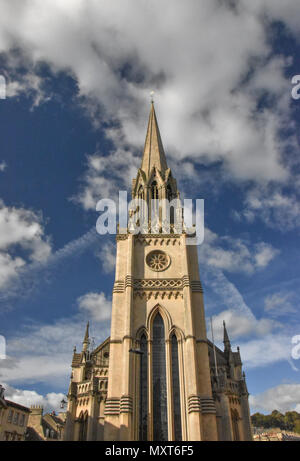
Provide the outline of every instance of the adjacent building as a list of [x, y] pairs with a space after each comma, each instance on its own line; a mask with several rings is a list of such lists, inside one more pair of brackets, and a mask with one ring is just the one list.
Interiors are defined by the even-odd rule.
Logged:
[[62, 440], [63, 438], [65, 423], [65, 413], [60, 413], [56, 416], [55, 412], [43, 414], [43, 407], [38, 405], [33, 405], [30, 409], [30, 413], [27, 430], [26, 436], [26, 440], [31, 441], [55, 441]]
[[0, 441], [24, 441], [25, 437], [28, 419], [30, 413], [30, 409], [24, 406], [14, 402], [5, 399], [5, 403], [0, 410]]

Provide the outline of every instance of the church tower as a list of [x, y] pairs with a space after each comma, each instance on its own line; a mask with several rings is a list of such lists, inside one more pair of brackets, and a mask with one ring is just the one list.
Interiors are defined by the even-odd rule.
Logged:
[[[117, 234], [117, 249], [115, 281], [113, 291], [107, 398], [105, 407], [104, 440], [217, 440], [216, 408], [212, 394], [211, 377], [204, 311], [202, 287], [199, 276], [197, 245], [187, 245], [187, 235], [184, 230], [179, 231], [172, 225], [175, 213], [181, 213], [180, 205], [176, 210], [171, 209], [171, 225], [167, 234], [163, 229], [164, 209], [157, 208], [157, 227], [154, 233], [150, 225], [153, 218], [149, 215], [147, 230], [135, 235], [129, 231]], [[132, 186], [132, 198], [144, 200], [150, 210], [154, 199], [179, 200], [179, 193], [175, 179], [167, 164], [153, 103], [151, 107], [142, 162]]]
[[[199, 275], [197, 246], [189, 244], [190, 235], [185, 227], [176, 181], [168, 167], [160, 135], [153, 103], [152, 102], [141, 166], [132, 185], [132, 198], [137, 200], [136, 209], [130, 209], [130, 219], [127, 229], [119, 229], [116, 237], [117, 243], [116, 266], [112, 303], [111, 336], [93, 350], [89, 338], [89, 324], [87, 324], [81, 352], [73, 351], [72, 368], [69, 390], [65, 440], [148, 441], [252, 440], [247, 386], [239, 349], [233, 352], [225, 323], [224, 328], [224, 351], [220, 349], [207, 339], [201, 281]], [[133, 232], [132, 225], [135, 221], [140, 230]]]

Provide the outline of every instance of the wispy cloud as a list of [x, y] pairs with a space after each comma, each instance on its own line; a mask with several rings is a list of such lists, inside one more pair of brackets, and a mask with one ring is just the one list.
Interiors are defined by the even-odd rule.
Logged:
[[200, 259], [202, 264], [209, 268], [220, 269], [224, 271], [251, 274], [258, 270], [265, 268], [279, 253], [278, 249], [274, 248], [271, 244], [264, 242], [255, 243], [237, 238], [233, 238], [229, 236], [219, 236], [206, 227], [204, 241], [199, 250]]
[[102, 247], [100, 249], [96, 254], [96, 255], [99, 259], [101, 261], [102, 267], [104, 273], [111, 273], [113, 272], [115, 268], [116, 256], [116, 245], [111, 241], [109, 241], [100, 246]]
[[15, 297], [20, 297], [27, 296], [35, 290], [37, 290], [41, 280], [43, 277], [49, 279], [55, 268], [68, 258], [78, 257], [83, 252], [97, 241], [98, 235], [94, 227], [80, 237], [68, 243], [62, 248], [53, 253], [45, 261], [36, 261], [18, 270], [15, 277], [5, 291], [2, 292], [0, 296], [0, 300], [4, 303]]
[[[105, 303], [105, 316], [100, 319], [96, 314], [92, 317], [91, 310], [83, 308], [72, 317], [66, 317], [57, 319], [51, 323], [38, 323], [30, 321], [20, 332], [16, 332], [13, 337], [7, 338], [7, 358], [1, 361], [0, 380], [13, 385], [27, 383], [29, 386], [37, 383], [44, 383], [48, 386], [63, 389], [67, 388], [69, 377], [69, 373], [72, 357], [72, 353], [74, 345], [81, 347], [84, 335], [85, 326], [87, 319], [91, 320], [90, 327], [90, 336], [94, 337], [97, 345], [109, 336], [109, 326], [108, 317], [110, 309], [110, 303], [102, 298], [102, 307]], [[101, 307], [98, 302], [96, 309]]]
[[281, 291], [282, 292], [277, 292], [267, 296], [264, 300], [264, 311], [274, 317], [284, 316], [288, 314], [293, 314], [297, 313], [297, 309], [295, 307], [292, 303], [293, 294]]

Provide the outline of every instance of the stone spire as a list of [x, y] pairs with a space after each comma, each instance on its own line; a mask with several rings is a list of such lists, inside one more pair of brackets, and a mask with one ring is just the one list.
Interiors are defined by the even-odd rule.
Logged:
[[231, 351], [231, 345], [227, 331], [225, 321], [223, 321], [224, 337], [223, 341], [224, 345], [224, 351]]
[[83, 342], [83, 352], [86, 352], [89, 344], [89, 322], [87, 322], [85, 333], [84, 339]]
[[153, 167], [155, 166], [161, 173], [165, 173], [168, 168], [164, 151], [159, 130], [156, 116], [153, 101], [151, 101], [151, 106], [148, 125], [145, 143], [141, 168], [145, 173], [148, 178]]

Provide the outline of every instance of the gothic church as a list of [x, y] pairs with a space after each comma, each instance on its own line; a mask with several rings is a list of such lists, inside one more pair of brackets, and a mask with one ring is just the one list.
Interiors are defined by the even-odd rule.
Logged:
[[[89, 325], [87, 325], [82, 351], [73, 353], [71, 380], [68, 393], [67, 421], [65, 435], [65, 440], [162, 441], [191, 441], [252, 440], [247, 388], [239, 350], [233, 352], [224, 323], [224, 351], [217, 348], [207, 339], [202, 287], [199, 275], [197, 245], [187, 245], [187, 235], [184, 230], [179, 234], [173, 226], [167, 234], [160, 228], [155, 232], [133, 234], [129, 231], [117, 234], [116, 268], [112, 304], [111, 336], [92, 351], [89, 346]], [[172, 200], [179, 197], [176, 181], [167, 163], [161, 139], [154, 107], [152, 102], [141, 166], [132, 185], [132, 198], [141, 198], [150, 204], [153, 198]]]

